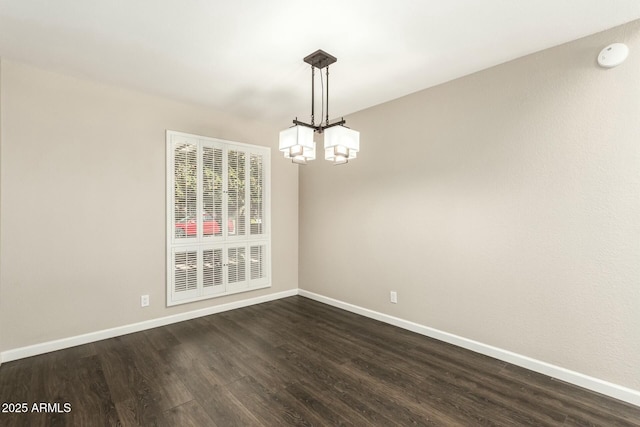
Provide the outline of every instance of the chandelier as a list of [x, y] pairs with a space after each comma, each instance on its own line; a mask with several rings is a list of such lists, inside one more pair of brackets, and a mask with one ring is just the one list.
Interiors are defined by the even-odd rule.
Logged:
[[[359, 132], [344, 126], [346, 122], [343, 118], [333, 123], [329, 122], [329, 66], [337, 61], [335, 57], [321, 50], [317, 50], [303, 59], [307, 63], [311, 65], [311, 118], [310, 123], [300, 122], [297, 118], [293, 120], [294, 126], [280, 132], [279, 143], [279, 150], [284, 153], [284, 158], [290, 158], [293, 163], [304, 164], [316, 158], [316, 144], [314, 140], [314, 133], [324, 134], [324, 143], [325, 159], [331, 161], [334, 165], [345, 164], [351, 159], [356, 158], [356, 154], [359, 150]], [[322, 84], [322, 69], [326, 69], [326, 90], [323, 84], [321, 91], [323, 110], [326, 102], [326, 120], [323, 124], [321, 113], [319, 125], [315, 124], [314, 110], [315, 104], [315, 71], [316, 67], [320, 72], [320, 80]]]

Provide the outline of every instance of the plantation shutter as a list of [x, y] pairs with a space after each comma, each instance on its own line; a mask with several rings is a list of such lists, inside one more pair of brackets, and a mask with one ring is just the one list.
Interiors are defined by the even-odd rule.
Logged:
[[176, 138], [173, 144], [173, 151], [174, 161], [173, 166], [174, 188], [174, 198], [172, 223], [175, 224], [174, 235], [174, 239], [197, 239], [197, 183], [198, 179], [197, 172], [198, 159], [197, 148], [198, 150], [197, 142], [189, 138]]
[[228, 151], [228, 181], [227, 185], [228, 189], [228, 194], [227, 213], [229, 220], [229, 235], [240, 238], [246, 236], [246, 212], [245, 207], [247, 182], [246, 177], [246, 152], [234, 149]]
[[203, 250], [203, 288], [204, 292], [209, 294], [214, 293], [224, 292], [223, 261], [223, 248], [217, 248], [215, 249], [211, 249]]
[[183, 299], [195, 296], [197, 292], [198, 276], [198, 269], [197, 264], [198, 254], [197, 250], [191, 249], [185, 249], [183, 250], [176, 250], [173, 254], [173, 264], [174, 268], [173, 272], [174, 276], [174, 283], [173, 292], [177, 299]]
[[242, 288], [247, 286], [247, 274], [246, 251], [246, 247], [244, 246], [227, 247], [228, 280], [229, 285], [234, 289]]
[[255, 283], [258, 282], [263, 283], [267, 278], [267, 246], [266, 242], [250, 245], [249, 254], [250, 252], [250, 280]]
[[263, 222], [265, 214], [264, 210], [265, 206], [264, 201], [264, 158], [261, 154], [250, 154], [250, 176], [249, 180], [250, 204], [250, 233], [253, 237], [264, 233]]
[[203, 237], [208, 238], [222, 238], [223, 230], [223, 157], [223, 150], [222, 148], [207, 144], [202, 147], [202, 201], [203, 205], [202, 220]]
[[167, 135], [167, 228], [168, 232], [167, 243], [167, 297], [169, 305], [270, 286], [269, 183], [270, 150], [266, 148], [169, 131]]

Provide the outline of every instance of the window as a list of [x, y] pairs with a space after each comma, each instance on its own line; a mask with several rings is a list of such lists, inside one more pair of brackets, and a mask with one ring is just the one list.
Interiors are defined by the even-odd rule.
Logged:
[[167, 305], [173, 305], [271, 286], [270, 278], [269, 179], [270, 148], [261, 147], [171, 131], [167, 132]]

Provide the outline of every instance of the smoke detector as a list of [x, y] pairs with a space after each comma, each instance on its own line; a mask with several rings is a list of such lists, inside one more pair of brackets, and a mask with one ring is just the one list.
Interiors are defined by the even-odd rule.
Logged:
[[604, 48], [599, 54], [598, 57], [598, 63], [601, 67], [606, 68], [611, 68], [619, 65], [625, 61], [627, 57], [629, 52], [629, 48], [623, 43], [614, 43]]

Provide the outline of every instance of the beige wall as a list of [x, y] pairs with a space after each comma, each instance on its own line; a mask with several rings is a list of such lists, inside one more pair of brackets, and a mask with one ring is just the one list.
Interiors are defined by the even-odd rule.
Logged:
[[[1, 228], [2, 220], [2, 175], [3, 177], [2, 168], [2, 122], [2, 83], [2, 58], [0, 58], [0, 352], [3, 348], [3, 321], [1, 313], [3, 304], [2, 305], [3, 297], [2, 289], [1, 268], [1, 261], [3, 252], [2, 247], [2, 226]], [[1, 356], [0, 358], [0, 366], [2, 363]]]
[[[234, 118], [219, 112], [48, 72], [3, 59], [0, 79], [1, 133], [0, 312], [0, 351], [7, 350], [248, 298], [297, 288], [297, 267], [291, 260], [297, 258], [297, 240], [298, 190], [297, 169], [286, 162], [280, 162], [276, 145], [278, 129], [262, 124]], [[181, 131], [260, 145], [272, 146], [272, 220], [273, 286], [269, 289], [166, 308], [165, 267], [165, 129]], [[139, 303], [141, 294], [150, 294], [151, 306], [142, 310]]]
[[[635, 23], [536, 54], [349, 116], [348, 124], [361, 131], [362, 153], [349, 166], [333, 167], [319, 160], [301, 169], [299, 214], [297, 168], [281, 160], [276, 149], [278, 126], [240, 120], [223, 113], [44, 71], [4, 59], [0, 64], [0, 351], [105, 329], [298, 287], [298, 272], [294, 260], [299, 259], [301, 288], [446, 331], [639, 390], [637, 364], [640, 353], [640, 149], [640, 23]], [[273, 288], [169, 308], [165, 308], [165, 128], [272, 147]], [[602, 47], [614, 41], [628, 42], [632, 54], [624, 65], [607, 71], [596, 67], [595, 56]], [[138, 297], [150, 293], [152, 306], [141, 310]], [[389, 290], [399, 291], [399, 304], [389, 304]]]
[[[361, 154], [352, 164], [336, 167], [319, 160], [300, 171], [300, 288], [514, 352], [627, 387], [640, 389], [640, 132], [640, 20], [612, 30], [553, 48], [351, 115], [347, 123], [361, 132]], [[601, 48], [613, 42], [626, 42], [632, 51], [626, 63], [609, 71], [598, 67], [595, 59]], [[389, 304], [389, 290], [398, 291], [398, 305]]]

